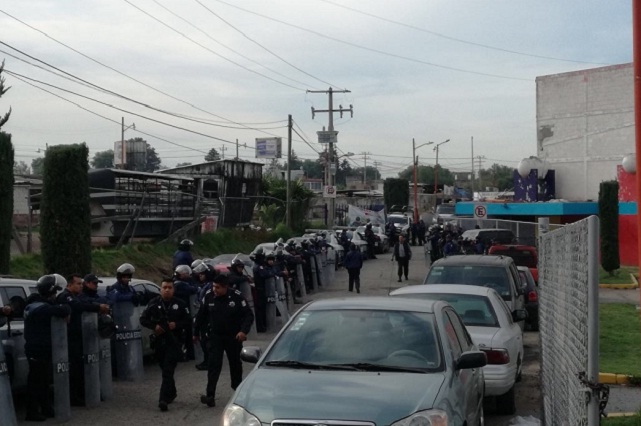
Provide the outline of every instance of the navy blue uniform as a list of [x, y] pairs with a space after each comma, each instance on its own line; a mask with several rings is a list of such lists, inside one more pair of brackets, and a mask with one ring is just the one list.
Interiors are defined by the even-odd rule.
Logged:
[[353, 250], [352, 249], [345, 255], [344, 265], [348, 272], [349, 280], [349, 292], [353, 291], [354, 285], [355, 283], [357, 292], [360, 293], [360, 271], [363, 265], [363, 260], [360, 252], [357, 248]]
[[125, 301], [131, 301], [135, 307], [140, 304], [140, 299], [136, 291], [129, 284], [125, 284], [120, 281], [115, 282], [108, 290], [107, 294], [107, 298], [111, 301], [111, 305], [112, 304]]
[[173, 256], [173, 267], [174, 271], [177, 266], [184, 265], [190, 266], [194, 260], [192, 255], [190, 251], [181, 250], [177, 250]]

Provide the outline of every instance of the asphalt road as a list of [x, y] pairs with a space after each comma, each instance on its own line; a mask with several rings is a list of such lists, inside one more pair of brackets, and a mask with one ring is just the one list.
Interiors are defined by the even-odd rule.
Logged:
[[[157, 406], [160, 381], [160, 370], [154, 362], [146, 362], [144, 380], [138, 383], [128, 382], [114, 382], [114, 397], [93, 409], [72, 407], [72, 419], [64, 424], [75, 425], [110, 426], [123, 424], [152, 425], [156, 426], [181, 424], [198, 425], [219, 425], [223, 409], [232, 394], [228, 369], [226, 362], [219, 381], [216, 407], [210, 409], [199, 402], [199, 397], [204, 391], [206, 383], [206, 372], [195, 370], [193, 361], [179, 364], [176, 374], [178, 397], [170, 406], [169, 412], [161, 413]], [[491, 426], [509, 425], [515, 416], [540, 416], [540, 389], [538, 383], [539, 370], [538, 357], [538, 333], [526, 332], [525, 337], [526, 352], [524, 362], [523, 381], [517, 384], [517, 414], [513, 416], [500, 416], [492, 414], [492, 403], [486, 404], [486, 424]], [[391, 254], [379, 255], [379, 259], [366, 261], [362, 273], [362, 295], [385, 295], [392, 289], [411, 284], [420, 284], [428, 268], [423, 260], [421, 248], [416, 246], [414, 258], [410, 264], [409, 280], [399, 283], [395, 274], [395, 264], [390, 261]], [[309, 299], [336, 297], [354, 297], [357, 293], [348, 293], [347, 288], [347, 273], [341, 270], [337, 272], [335, 282], [315, 294], [310, 295]], [[251, 335], [245, 346], [259, 346], [266, 349], [274, 334]], [[17, 398], [16, 402], [19, 424], [30, 424], [24, 421], [24, 398]], [[245, 375], [251, 370], [252, 365], [245, 364]]]

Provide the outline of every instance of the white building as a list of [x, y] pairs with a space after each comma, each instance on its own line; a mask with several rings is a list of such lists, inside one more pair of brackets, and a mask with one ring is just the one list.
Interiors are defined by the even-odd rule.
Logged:
[[618, 65], [545, 76], [536, 77], [537, 102], [538, 156], [548, 163], [548, 168], [556, 171], [556, 198], [572, 201], [598, 200], [599, 182], [616, 179], [616, 168], [624, 156], [635, 151], [634, 120], [634, 95], [633, 64]]

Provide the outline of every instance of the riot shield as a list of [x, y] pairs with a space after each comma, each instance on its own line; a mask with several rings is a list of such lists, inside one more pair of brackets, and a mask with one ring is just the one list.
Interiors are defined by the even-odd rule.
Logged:
[[115, 346], [117, 377], [122, 380], [133, 381], [137, 382], [142, 380], [144, 375], [141, 333], [139, 321], [139, 314], [131, 301], [122, 301], [115, 304], [113, 308], [114, 318], [117, 327], [117, 331], [115, 335]]
[[336, 261], [335, 257], [336, 255], [334, 250], [330, 253], [326, 253], [326, 267], [325, 272], [326, 282], [326, 286], [330, 286], [334, 283], [335, 279]]
[[311, 272], [312, 282], [312, 291], [316, 292], [318, 289], [319, 282], [318, 282], [317, 261], [317, 260], [315, 255], [311, 255], [309, 259], [310, 261]]
[[112, 376], [111, 344], [111, 339], [104, 338], [100, 340], [99, 345], [100, 361], [99, 365], [100, 387], [100, 394], [102, 399], [105, 400], [111, 399], [113, 395]]
[[[255, 312], [254, 303], [254, 299], [253, 297], [251, 283], [247, 280], [241, 283], [240, 282], [238, 289], [247, 302], [248, 306], [251, 308], [252, 312]], [[250, 333], [255, 330], [255, 322], [253, 322], [251, 328]]]
[[54, 404], [55, 418], [56, 422], [66, 422], [71, 418], [70, 399], [68, 350], [67, 323], [64, 318], [54, 317], [51, 320], [52, 359], [54, 396], [53, 400]]
[[83, 312], [82, 317], [82, 328], [83, 350], [85, 397], [85, 402], [87, 407], [94, 407], [100, 404], [100, 341], [98, 333], [98, 315], [94, 312]]
[[322, 288], [325, 284], [323, 280], [323, 270], [320, 252], [314, 255], [314, 256], [316, 264], [317, 281], [319, 289], [320, 288]]
[[2, 343], [2, 339], [0, 339], [0, 424], [10, 426], [16, 426], [17, 422], [13, 402], [9, 374], [9, 370], [6, 362], [4, 349]]
[[296, 284], [296, 288], [293, 292], [294, 292], [294, 298], [296, 301], [297, 297], [296, 290], [300, 293], [300, 297], [302, 303], [307, 303], [307, 295], [306, 286], [304, 281], [304, 277], [302, 264], [298, 263], [296, 267]]
[[290, 316], [286, 303], [286, 295], [285, 282], [283, 277], [277, 277], [275, 281], [276, 287], [276, 306], [280, 314], [283, 325], [289, 320]]
[[265, 280], [266, 306], [265, 313], [266, 311], [266, 326], [267, 332], [273, 332], [276, 328], [276, 289], [275, 278], [271, 277]]

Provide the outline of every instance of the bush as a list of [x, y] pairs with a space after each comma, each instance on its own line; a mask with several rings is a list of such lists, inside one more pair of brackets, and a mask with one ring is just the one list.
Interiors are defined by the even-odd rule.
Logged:
[[277, 241], [280, 237], [281, 238], [285, 241], [293, 237], [293, 231], [283, 223], [281, 223], [277, 225], [275, 229], [272, 233], [273, 238]]
[[91, 226], [88, 172], [88, 147], [84, 144], [54, 146], [47, 149], [44, 161], [41, 212], [41, 227], [42, 255], [45, 273], [59, 273], [65, 276], [72, 273], [88, 273], [91, 269]]
[[612, 275], [614, 271], [620, 268], [619, 246], [618, 233], [619, 228], [618, 223], [619, 218], [618, 205], [618, 192], [619, 186], [617, 181], [606, 181], [600, 183], [599, 200], [600, 234], [601, 240], [601, 262], [603, 269]]
[[14, 156], [14, 150], [11, 141], [11, 135], [0, 131], [0, 274], [9, 274], [10, 270], [10, 247], [12, 231], [13, 215], [13, 194], [14, 178], [13, 174]]

